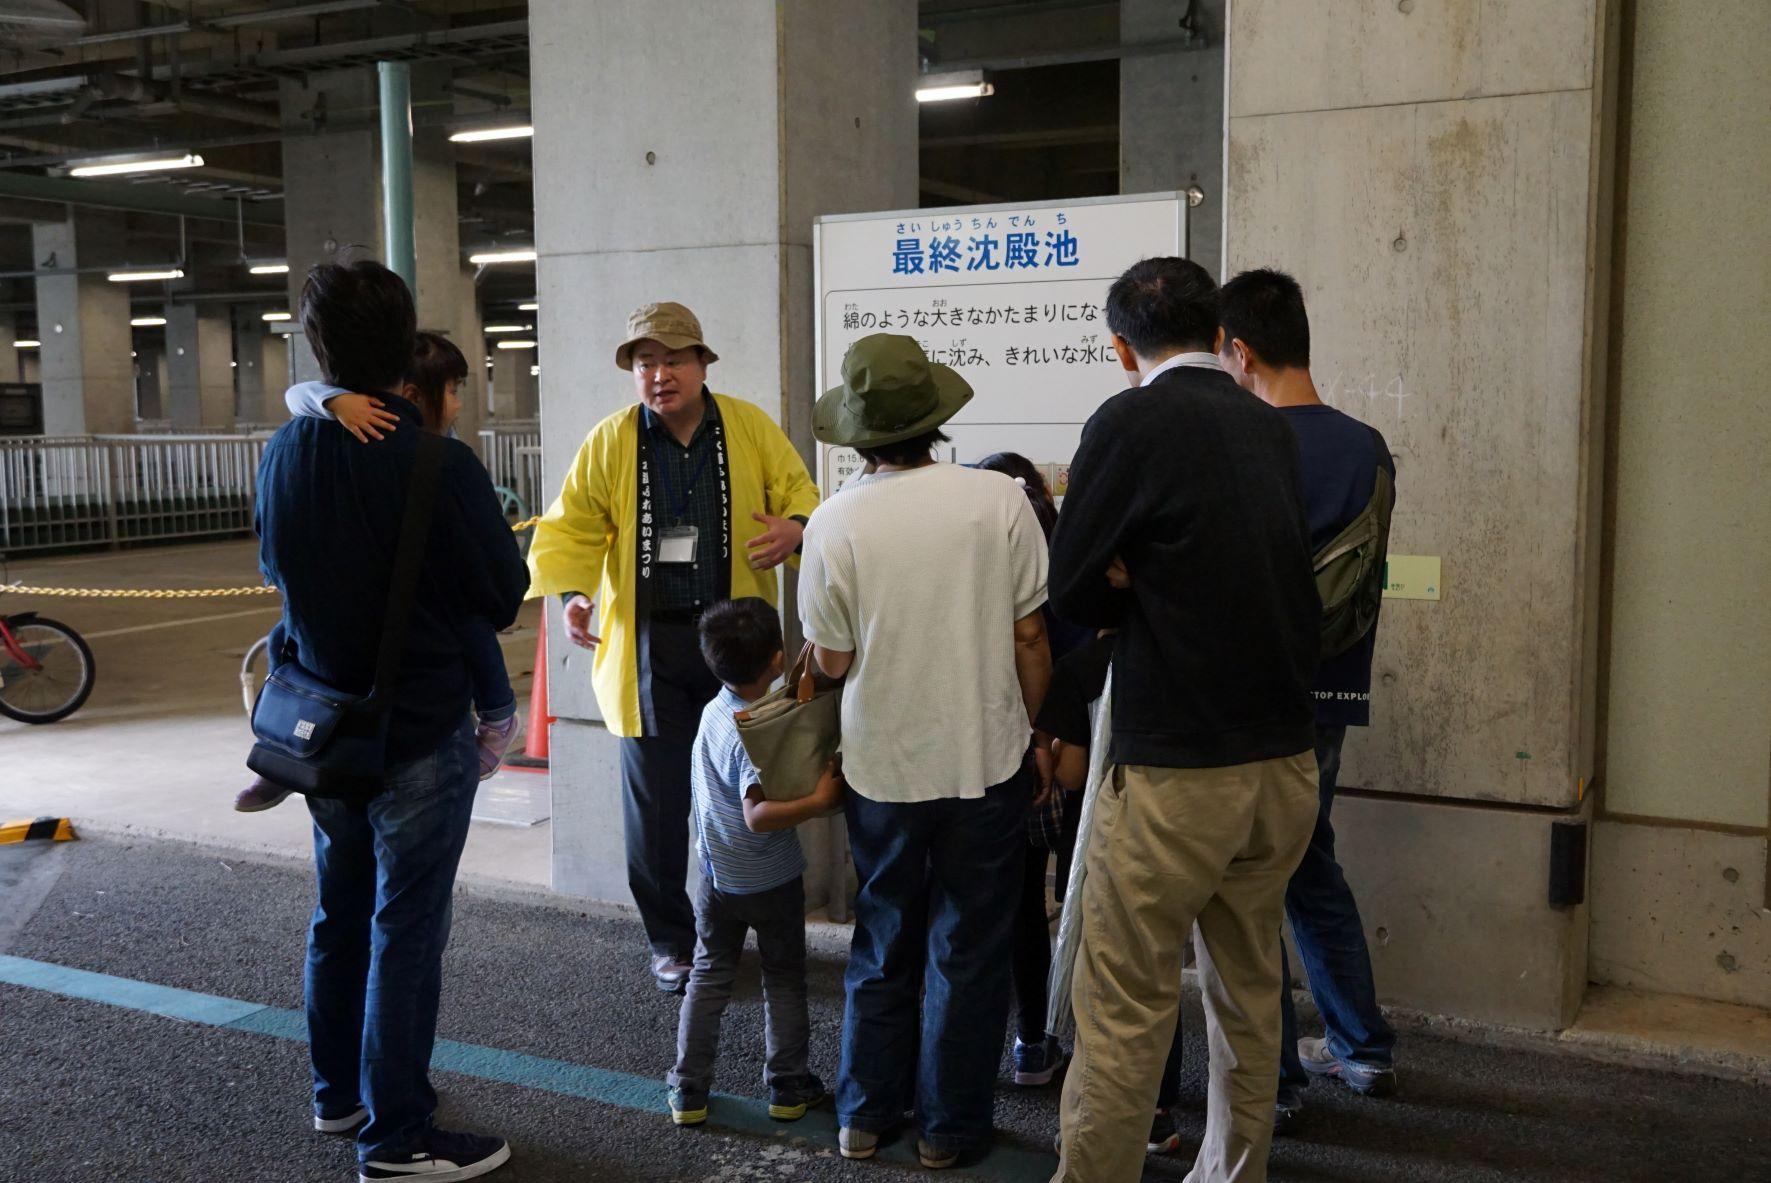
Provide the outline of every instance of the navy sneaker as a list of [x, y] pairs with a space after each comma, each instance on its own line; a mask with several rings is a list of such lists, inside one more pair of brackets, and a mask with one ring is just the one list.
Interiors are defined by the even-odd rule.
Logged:
[[1017, 1037], [1013, 1050], [1013, 1084], [1024, 1087], [1037, 1087], [1049, 1084], [1067, 1060], [1067, 1055], [1055, 1036], [1048, 1034], [1040, 1041], [1030, 1044], [1023, 1042]]
[[827, 1097], [825, 1086], [815, 1074], [809, 1074], [798, 1080], [782, 1085], [770, 1086], [769, 1116], [774, 1120], [789, 1121], [801, 1119], [808, 1110], [820, 1104]]
[[708, 1098], [704, 1095], [689, 1095], [679, 1086], [671, 1086], [668, 1091], [668, 1101], [673, 1123], [677, 1125], [697, 1125], [705, 1122], [708, 1116]]
[[1180, 1136], [1171, 1112], [1167, 1109], [1157, 1109], [1154, 1115], [1146, 1149], [1148, 1154], [1168, 1154], [1179, 1148]]
[[1287, 1087], [1282, 1085], [1277, 1093], [1274, 1111], [1274, 1135], [1279, 1138], [1295, 1135], [1301, 1122], [1304, 1108], [1301, 1093], [1296, 1089]]
[[448, 1183], [480, 1177], [502, 1166], [510, 1157], [509, 1144], [501, 1138], [431, 1129], [423, 1149], [407, 1154], [360, 1162], [358, 1172], [360, 1183], [382, 1183], [389, 1180], [419, 1179], [426, 1183]]
[[960, 1157], [960, 1151], [941, 1150], [919, 1137], [917, 1141], [917, 1151], [920, 1164], [926, 1169], [935, 1170], [952, 1168], [957, 1165]]
[[1312, 1075], [1335, 1078], [1361, 1095], [1380, 1097], [1389, 1096], [1397, 1090], [1397, 1079], [1394, 1069], [1386, 1065], [1369, 1065], [1338, 1057], [1328, 1048], [1326, 1038], [1311, 1037], [1298, 1040], [1298, 1052], [1302, 1067]]

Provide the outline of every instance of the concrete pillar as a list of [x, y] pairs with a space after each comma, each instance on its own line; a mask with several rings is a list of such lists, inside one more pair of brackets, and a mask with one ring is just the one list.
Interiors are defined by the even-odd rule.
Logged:
[[134, 368], [136, 387], [136, 415], [139, 420], [158, 420], [167, 418], [164, 384], [162, 380], [165, 367], [161, 347], [137, 347]]
[[273, 332], [266, 334], [263, 343], [263, 367], [265, 390], [263, 403], [264, 417], [261, 421], [267, 423], [281, 423], [290, 417], [283, 397], [288, 386], [292, 384], [290, 370], [291, 336]]
[[[634, 400], [631, 379], [611, 362], [630, 310], [647, 300], [679, 300], [695, 310], [721, 359], [709, 375], [713, 388], [754, 401], [783, 423], [808, 456], [813, 364], [810, 229], [817, 214], [909, 207], [916, 202], [916, 6], [913, 0], [746, 0], [714, 6], [681, 0], [532, 0], [530, 18], [540, 333], [545, 359], [541, 387], [545, 481], [553, 489], [591, 425]], [[561, 892], [627, 900], [619, 811], [616, 747], [601, 725], [589, 682], [590, 655], [565, 643], [553, 612], [549, 707], [562, 721], [553, 728], [553, 883]], [[823, 893], [828, 857], [807, 842], [814, 869], [807, 885], [814, 906]], [[656, 68], [661, 45], [670, 45], [671, 69]], [[645, 111], [644, 119], [616, 118], [622, 111]]]
[[1335, 806], [1339, 854], [1367, 927], [1381, 998], [1413, 1008], [1523, 1026], [1559, 1029], [1574, 1018], [1587, 980], [1585, 904], [1551, 904], [1553, 876], [1582, 889], [1585, 865], [1553, 857], [1556, 824], [1580, 826], [1591, 817], [1597, 649], [1599, 486], [1605, 384], [1615, 32], [1606, 0], [1566, 0], [1532, 6], [1531, 21], [1491, 21], [1485, 0], [1352, 0], [1334, 5], [1238, 0], [1230, 7], [1226, 272], [1272, 264], [1296, 274], [1310, 304], [1314, 380], [1326, 399], [1383, 431], [1399, 466], [1390, 554], [1440, 559], [1439, 600], [1388, 599], [1377, 636], [1370, 728], [1349, 732], [1341, 783], [1357, 790]]
[[74, 274], [70, 269], [119, 263], [124, 253], [121, 216], [71, 208], [67, 221], [33, 224], [33, 256], [40, 264], [52, 256], [59, 274], [37, 276], [36, 286], [45, 428], [47, 435], [132, 433], [135, 415], [128, 285], [109, 282], [102, 271]]
[[[298, 311], [300, 290], [308, 268], [349, 248], [384, 261], [378, 133], [367, 126], [356, 132], [292, 135], [284, 140], [285, 210], [291, 312]], [[420, 328], [446, 335], [472, 358], [480, 333], [471, 277], [464, 275], [459, 236], [455, 149], [443, 128], [419, 128], [413, 136], [413, 181], [417, 279], [414, 294]], [[378, 101], [375, 70], [365, 67], [313, 75], [304, 81], [286, 81], [280, 94], [285, 122], [313, 128], [327, 121], [358, 122], [373, 116]], [[444, 101], [449, 66], [429, 63], [412, 69], [412, 91], [415, 104]], [[318, 368], [299, 331], [288, 338], [296, 360], [296, 380], [318, 378]], [[482, 416], [479, 401], [465, 397], [457, 430], [465, 440], [475, 440]]]
[[[375, 119], [378, 89], [373, 66], [311, 74], [281, 82], [280, 101], [285, 126], [291, 128], [283, 140], [284, 206], [290, 311], [298, 316], [299, 293], [310, 267], [350, 250], [382, 260], [380, 161]], [[321, 377], [311, 351], [299, 331], [291, 335], [297, 380], [312, 380]], [[361, 130], [315, 133], [332, 122], [364, 125]]]
[[[1771, 290], [1761, 251], [1741, 247], [1770, 240], [1771, 147], [1762, 131], [1771, 96], [1764, 46], [1771, 41], [1771, 9], [1756, 0], [1724, 0], [1692, 10], [1633, 3], [1623, 10], [1617, 256], [1613, 277], [1611, 424], [1607, 462], [1607, 652], [1599, 777], [1605, 815], [1594, 830], [1591, 978], [1596, 982], [1771, 1008], [1771, 876], [1765, 828], [1771, 804], [1765, 756], [1771, 745], [1771, 644], [1762, 590], [1771, 565], [1771, 499], [1765, 496], [1764, 458], [1771, 453], [1771, 410], [1759, 384], [1736, 377], [1771, 369], [1771, 339], [1757, 322]], [[1705, 335], [1729, 346], [1684, 357], [1676, 326], [1690, 308], [1704, 308]]]
[[496, 348], [494, 339], [489, 343], [493, 358], [492, 379], [495, 405], [501, 417], [518, 420], [535, 419], [539, 413], [540, 378], [530, 372], [538, 363], [538, 350], [509, 350]]
[[0, 382], [10, 383], [23, 381], [20, 351], [15, 348], [14, 341], [18, 339], [17, 316], [11, 312], [0, 312]]
[[166, 402], [167, 414], [176, 428], [200, 427], [231, 431], [235, 422], [235, 395], [233, 371], [233, 325], [226, 307], [180, 302], [166, 307], [166, 351], [169, 383]]
[[[1189, 256], [1215, 275], [1220, 271], [1225, 204], [1223, 190], [1225, 27], [1225, 0], [1204, 0], [1195, 6], [1197, 47], [1123, 58], [1120, 65], [1120, 190], [1123, 194], [1183, 189], [1196, 185], [1205, 193], [1203, 202], [1189, 211]], [[1189, 34], [1177, 23], [1190, 7], [1186, 0], [1120, 0], [1120, 39], [1126, 44], [1185, 41]]]
[[280, 396], [283, 388], [265, 370], [265, 348], [269, 335], [257, 307], [236, 307], [232, 314], [232, 321], [235, 401], [237, 421], [243, 423], [261, 423], [275, 421], [269, 414], [269, 400], [273, 392], [270, 388], [275, 385], [274, 395]]
[[[470, 359], [470, 379], [475, 375], [472, 362], [481, 341], [480, 323], [471, 272], [464, 270], [459, 231], [456, 147], [448, 138], [449, 130], [439, 127], [418, 127], [413, 138], [413, 193], [416, 258], [416, 298], [420, 328], [446, 335]], [[445, 89], [451, 69], [447, 64], [415, 65], [410, 78], [414, 105], [439, 103], [450, 98]], [[484, 383], [472, 383], [462, 394], [462, 409], [455, 428], [462, 439], [477, 447], [478, 432], [484, 419]]]

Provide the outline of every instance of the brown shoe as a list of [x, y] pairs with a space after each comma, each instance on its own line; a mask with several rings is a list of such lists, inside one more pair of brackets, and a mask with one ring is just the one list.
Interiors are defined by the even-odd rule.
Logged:
[[261, 777], [257, 777], [248, 787], [237, 794], [233, 807], [236, 812], [257, 812], [276, 807], [292, 792]]

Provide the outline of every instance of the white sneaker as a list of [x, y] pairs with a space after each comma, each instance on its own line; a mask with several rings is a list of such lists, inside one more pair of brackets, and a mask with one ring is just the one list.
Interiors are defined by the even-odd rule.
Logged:
[[507, 1162], [510, 1157], [509, 1144], [500, 1138], [432, 1129], [428, 1135], [424, 1149], [409, 1154], [362, 1161], [359, 1165], [359, 1183], [385, 1183], [389, 1180], [419, 1179], [426, 1183], [452, 1183], [485, 1175]]
[[342, 1117], [330, 1119], [324, 1118], [316, 1113], [313, 1118], [313, 1127], [316, 1132], [329, 1135], [337, 1136], [351, 1133], [366, 1122], [369, 1115], [365, 1107], [358, 1107], [354, 1112]]

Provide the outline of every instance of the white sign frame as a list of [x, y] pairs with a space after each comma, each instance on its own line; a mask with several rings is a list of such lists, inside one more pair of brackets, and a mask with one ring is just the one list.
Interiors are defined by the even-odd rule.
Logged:
[[[973, 383], [978, 395], [951, 425], [954, 443], [942, 459], [972, 461], [988, 451], [1021, 451], [1043, 468], [1055, 496], [1067, 487], [1068, 465], [1084, 422], [1103, 401], [1126, 388], [1125, 378], [1110, 350], [1099, 308], [1113, 279], [1140, 257], [1186, 254], [1189, 204], [1183, 191], [1073, 199], [829, 215], [815, 217], [812, 228], [814, 303], [814, 398], [841, 382], [841, 347], [871, 331], [917, 333], [918, 325], [832, 325], [833, 297], [862, 299], [886, 295], [947, 308], [945, 292], [975, 297], [984, 289], [1016, 289], [1012, 312], [1057, 314], [1040, 326], [1029, 321], [1024, 334], [1036, 363], [1016, 363], [1020, 346], [999, 346], [1007, 322], [969, 323], [987, 330], [993, 357], [962, 339], [957, 347], [933, 349], [935, 360], [950, 363]], [[969, 263], [992, 257], [990, 247], [970, 252], [967, 268], [898, 278], [883, 271], [884, 286], [858, 286], [854, 270], [833, 276], [825, 235], [851, 235], [857, 223], [877, 223], [891, 236], [893, 264], [901, 247], [900, 224], [947, 235], [960, 234], [975, 242], [974, 219], [984, 227], [984, 238], [1029, 228], [1039, 235], [1040, 251], [1049, 258], [1047, 235], [1073, 223], [1109, 237], [1114, 206], [1135, 206], [1143, 228], [1134, 241], [1115, 242], [1079, 257], [1076, 273], [1049, 264], [1013, 268], [1025, 273], [1009, 278], [1006, 264], [979, 276]], [[816, 475], [824, 497], [830, 497], [859, 464], [852, 450], [816, 445]], [[1004, 386], [1013, 382], [1018, 400], [1028, 385], [1036, 388], [1034, 415], [1005, 407]], [[1042, 300], [1040, 296], [1067, 295], [1073, 300], [1088, 292], [1082, 303]], [[1094, 312], [1070, 322], [1068, 312], [1087, 307]], [[965, 228], [934, 231], [959, 220]], [[1006, 367], [1019, 364], [1012, 379]]]

